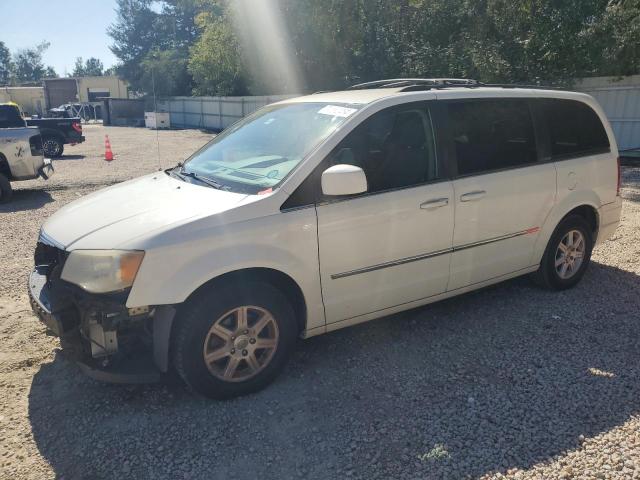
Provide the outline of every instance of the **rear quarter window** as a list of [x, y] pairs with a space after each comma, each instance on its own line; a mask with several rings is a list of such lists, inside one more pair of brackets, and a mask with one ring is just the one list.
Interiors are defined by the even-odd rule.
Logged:
[[605, 152], [611, 150], [608, 137], [600, 119], [593, 109], [588, 105], [579, 101], [560, 99], [542, 99], [538, 101], [544, 123], [548, 130], [551, 155], [555, 158], [570, 157]]

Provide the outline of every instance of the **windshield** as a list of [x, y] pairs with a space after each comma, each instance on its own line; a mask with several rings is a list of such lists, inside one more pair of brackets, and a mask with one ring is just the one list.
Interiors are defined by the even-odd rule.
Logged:
[[357, 105], [318, 103], [296, 103], [290, 104], [267, 106], [239, 122], [223, 132], [185, 162], [182, 172], [214, 180], [224, 188], [254, 194], [276, 187], [304, 158], [309, 152], [330, 134], [361, 106]]

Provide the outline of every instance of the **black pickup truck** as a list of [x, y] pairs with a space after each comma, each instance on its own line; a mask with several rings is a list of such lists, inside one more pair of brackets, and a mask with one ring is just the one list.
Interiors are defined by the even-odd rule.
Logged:
[[84, 142], [85, 138], [82, 134], [82, 126], [80, 118], [65, 118], [25, 119], [19, 106], [14, 103], [0, 104], [0, 128], [12, 128], [30, 126], [34, 126], [39, 128], [42, 139], [43, 155], [48, 158], [56, 158], [61, 156], [63, 152], [65, 143], [73, 145]]

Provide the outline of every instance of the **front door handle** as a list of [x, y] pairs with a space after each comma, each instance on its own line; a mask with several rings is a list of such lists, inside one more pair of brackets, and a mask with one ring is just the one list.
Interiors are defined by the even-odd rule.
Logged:
[[423, 209], [433, 209], [442, 207], [447, 206], [449, 202], [449, 198], [436, 198], [424, 202], [420, 204], [420, 208]]
[[474, 191], [466, 193], [462, 195], [461, 194], [460, 201], [463, 202], [476, 201], [481, 199], [486, 195], [486, 191], [482, 190], [477, 190], [479, 191]]

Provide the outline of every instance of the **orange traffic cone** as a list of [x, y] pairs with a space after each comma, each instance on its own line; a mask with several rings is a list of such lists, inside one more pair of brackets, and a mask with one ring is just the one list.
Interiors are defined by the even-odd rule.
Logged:
[[114, 156], [111, 147], [108, 135], [105, 135], [105, 161], [111, 162], [110, 161], [114, 160]]

